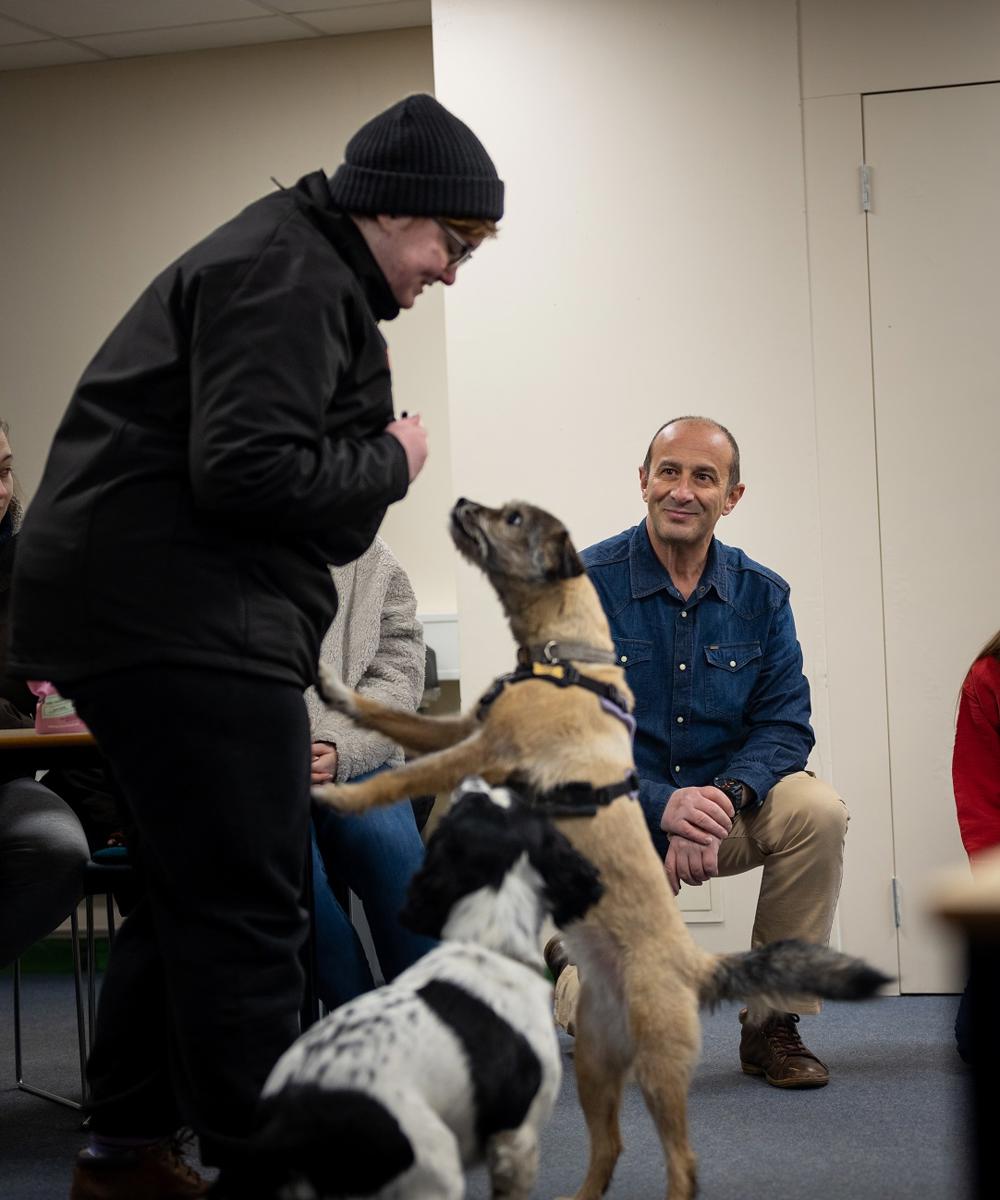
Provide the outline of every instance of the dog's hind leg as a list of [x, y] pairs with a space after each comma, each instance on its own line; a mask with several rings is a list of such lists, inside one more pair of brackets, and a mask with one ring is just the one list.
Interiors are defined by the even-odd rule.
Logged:
[[577, 1011], [574, 1059], [578, 1094], [589, 1133], [589, 1162], [586, 1177], [573, 1200], [600, 1200], [606, 1191], [622, 1149], [619, 1114], [624, 1083], [629, 1064], [627, 1050], [622, 1037], [607, 1038], [593, 993], [582, 979]]
[[538, 1171], [539, 1153], [537, 1133], [533, 1126], [523, 1125], [516, 1129], [504, 1131], [493, 1136], [487, 1145], [487, 1159], [490, 1176], [492, 1200], [529, 1200]]
[[312, 793], [316, 799], [342, 812], [361, 812], [393, 803], [404, 798], [451, 790], [468, 775], [478, 775], [490, 784], [502, 783], [510, 769], [494, 757], [482, 738], [477, 735], [447, 749], [411, 761], [396, 769], [381, 772], [363, 781], [317, 786]]
[[380, 1191], [370, 1200], [462, 1200], [465, 1194], [465, 1177], [458, 1144], [453, 1133], [435, 1112], [424, 1105], [412, 1105], [399, 1117], [415, 1152], [415, 1159], [411, 1167]]
[[697, 1192], [697, 1160], [689, 1141], [687, 1117], [687, 1099], [701, 1033], [693, 1001], [689, 1004], [677, 1006], [664, 1005], [664, 1011], [673, 1012], [669, 1020], [662, 1019], [664, 1013], [658, 1013], [651, 1026], [645, 1026], [636, 1038], [635, 1075], [662, 1144], [668, 1171], [667, 1200], [693, 1200]]

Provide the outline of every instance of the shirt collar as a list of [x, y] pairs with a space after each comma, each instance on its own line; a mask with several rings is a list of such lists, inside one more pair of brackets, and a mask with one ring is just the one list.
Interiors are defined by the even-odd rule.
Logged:
[[[636, 599], [673, 587], [670, 576], [652, 549], [645, 521], [641, 521], [634, 529], [630, 539], [629, 562], [632, 597]], [[728, 601], [728, 580], [726, 568], [727, 547], [713, 536], [706, 562], [696, 591], [691, 599], [693, 603], [713, 587], [723, 601]]]

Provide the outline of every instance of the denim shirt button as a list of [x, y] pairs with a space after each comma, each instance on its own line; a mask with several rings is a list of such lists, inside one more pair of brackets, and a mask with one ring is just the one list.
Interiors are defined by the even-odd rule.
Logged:
[[679, 773], [681, 769], [680, 765], [675, 765], [673, 769], [675, 773]]
[[686, 664], [684, 663], [680, 663], [678, 669], [682, 671], [686, 670]]
[[730, 660], [729, 662], [729, 666], [733, 668], [735, 668], [737, 664], [735, 660]]
[[679, 615], [683, 618], [686, 618], [688, 614], [686, 610], [682, 610]]
[[678, 716], [675, 721], [679, 724], [683, 724], [684, 720], [683, 716]]
[[622, 664], [627, 663], [628, 659], [626, 655], [621, 655], [620, 657], [620, 661]]

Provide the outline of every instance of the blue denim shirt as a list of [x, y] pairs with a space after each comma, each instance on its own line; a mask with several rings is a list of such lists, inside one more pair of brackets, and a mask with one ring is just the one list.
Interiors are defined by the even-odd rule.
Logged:
[[618, 655], [636, 699], [635, 759], [640, 782], [640, 800], [657, 849], [665, 855], [668, 840], [658, 825], [667, 800], [677, 786], [707, 786], [716, 775], [736, 778], [753, 788], [760, 803], [781, 777], [803, 769], [815, 740], [810, 721], [810, 695], [790, 607], [788, 583], [738, 550], [713, 539], [701, 580], [687, 601], [683, 599], [654, 553], [644, 522], [581, 552], [608, 618]]

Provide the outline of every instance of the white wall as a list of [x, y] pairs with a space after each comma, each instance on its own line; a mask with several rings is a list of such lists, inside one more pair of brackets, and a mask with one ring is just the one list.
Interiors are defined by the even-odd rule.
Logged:
[[[891, 789], [878, 509], [866, 226], [860, 206], [858, 168], [864, 158], [861, 92], [954, 85], [1000, 78], [1000, 8], [990, 0], [878, 0], [800, 1], [804, 159], [806, 169], [817, 435], [819, 450], [824, 605], [829, 672], [827, 682], [835, 780], [853, 809], [840, 917], [844, 942], [892, 971], [896, 945], [888, 884], [897, 868], [889, 799]], [[960, 683], [956, 675], [940, 684], [952, 696]], [[897, 811], [905, 821], [909, 797], [898, 796]]]
[[[38, 480], [51, 437], [83, 366], [137, 294], [160, 269], [200, 237], [272, 187], [271, 174], [287, 186], [309, 170], [336, 168], [348, 137], [368, 118], [410, 91], [434, 91], [430, 32], [427, 28], [0, 74], [0, 138], [5, 183], [0, 191], [0, 379], [0, 413], [10, 421], [19, 477], [30, 495]], [[422, 610], [454, 610], [454, 557], [440, 518], [452, 494], [444, 363], [442, 297], [432, 293], [402, 319], [383, 325], [397, 377], [397, 410], [422, 411], [431, 433], [432, 455], [409, 500], [393, 510], [383, 530], [413, 578]]]
[[[433, 0], [437, 95], [480, 130], [510, 188], [504, 231], [461, 292], [445, 297], [456, 491], [492, 502], [520, 492], [561, 514], [581, 545], [633, 523], [642, 515], [634, 472], [650, 433], [665, 418], [686, 411], [706, 412], [730, 425], [743, 447], [747, 495], [719, 532], [789, 578], [813, 696], [818, 743], [813, 765], [839, 787], [853, 811], [841, 916], [844, 945], [894, 972], [897, 953], [889, 899], [892, 859], [865, 247], [856, 173], [861, 160], [860, 90], [953, 83], [1000, 76], [999, 10], [992, 0], [929, 3], [918, 0], [716, 0], [620, 0], [614, 5], [588, 0]], [[459, 568], [464, 682], [472, 692], [510, 661], [510, 647], [481, 581]], [[750, 894], [726, 881], [727, 916], [747, 907]], [[738, 945], [749, 924], [741, 912], [722, 935], [726, 944]]]
[[[560, 514], [581, 547], [643, 517], [636, 473], [653, 430], [671, 416], [701, 412], [727, 423], [741, 444], [747, 495], [719, 532], [789, 578], [809, 674], [822, 682], [825, 662], [797, 45], [794, 4], [776, 1], [625, 0], [613, 5], [562, 0], [434, 0], [436, 94], [483, 135], [508, 186], [508, 208], [498, 245], [483, 254], [465, 288], [445, 296], [455, 491], [492, 503], [519, 494]], [[473, 692], [513, 659], [482, 580], [462, 566], [459, 571], [463, 685]], [[754, 876], [727, 886], [727, 939], [736, 946], [748, 937], [753, 894], [759, 881]], [[814, 688], [817, 770], [830, 774], [826, 689]]]

